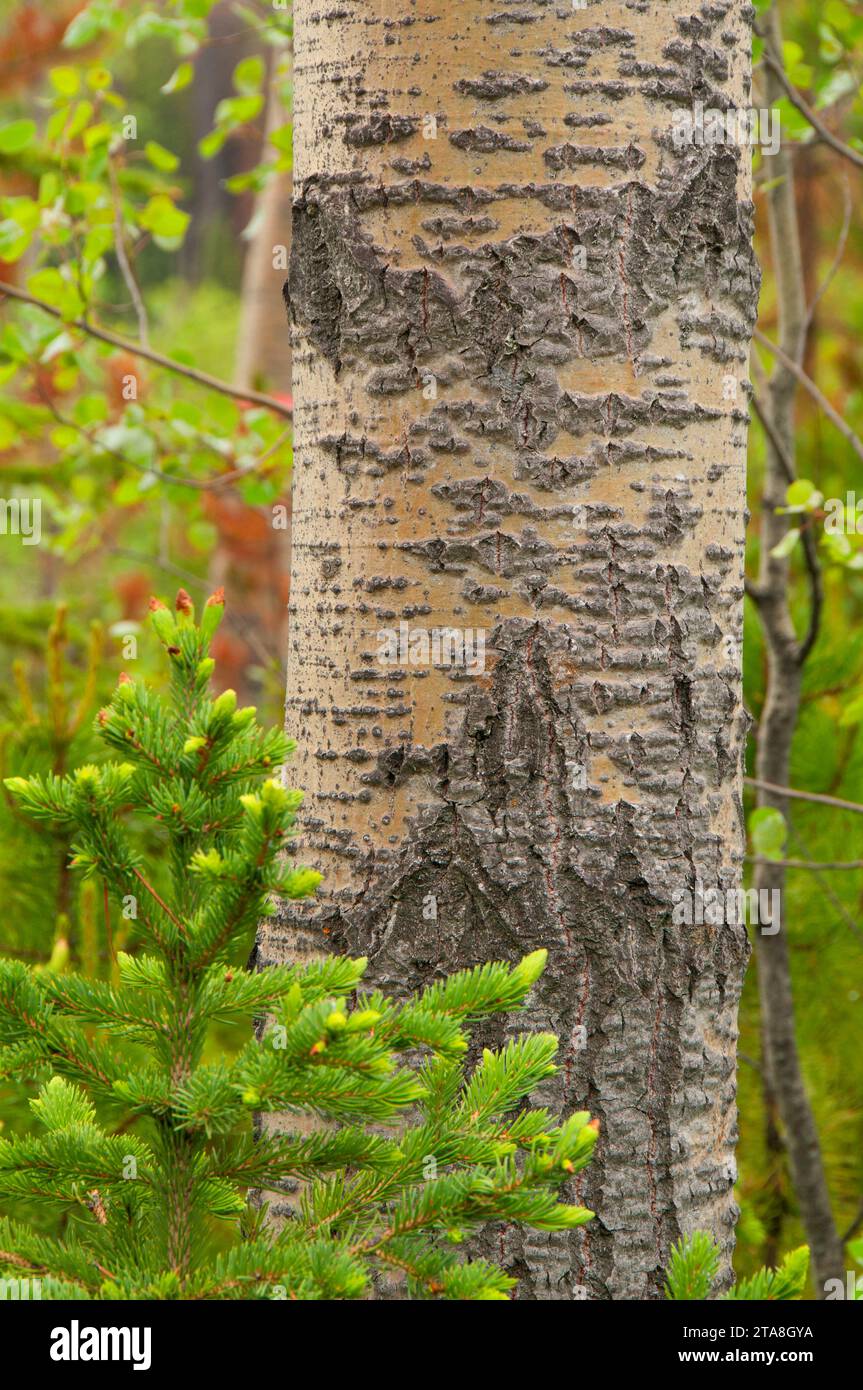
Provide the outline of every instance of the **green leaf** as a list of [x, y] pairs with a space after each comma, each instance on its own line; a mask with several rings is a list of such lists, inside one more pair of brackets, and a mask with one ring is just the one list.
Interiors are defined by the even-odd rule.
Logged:
[[800, 538], [800, 530], [797, 528], [789, 528], [785, 535], [770, 551], [770, 555], [776, 558], [787, 558], [794, 550]]
[[102, 225], [92, 228], [85, 237], [83, 252], [84, 260], [91, 264], [101, 258], [113, 246], [115, 233], [112, 225]]
[[57, 268], [49, 267], [38, 271], [27, 278], [27, 287], [30, 293], [59, 310], [65, 319], [77, 319], [83, 311], [84, 305], [76, 286], [65, 278]]
[[150, 163], [160, 171], [171, 172], [179, 166], [180, 161], [177, 156], [160, 144], [154, 141], [148, 141], [145, 146], [145, 154]]
[[76, 95], [80, 87], [80, 77], [78, 72], [75, 68], [68, 66], [61, 66], [50, 69], [49, 78], [53, 87], [61, 96], [72, 97]]
[[257, 55], [243, 60], [235, 67], [233, 75], [233, 83], [236, 90], [243, 95], [249, 95], [259, 92], [263, 81], [265, 69], [263, 59]]
[[748, 820], [748, 828], [753, 851], [757, 857], [777, 861], [782, 859], [787, 836], [787, 828], [784, 816], [776, 808], [762, 807], [752, 812]]
[[178, 54], [184, 57], [194, 53], [207, 38], [207, 25], [205, 20], [192, 14], [190, 0], [184, 0], [181, 17], [174, 17], [157, 13], [151, 9], [145, 9], [136, 15], [125, 31], [125, 42], [127, 47], [132, 48], [147, 40], [157, 39], [168, 40]]
[[762, 1268], [752, 1276], [739, 1282], [726, 1294], [722, 1296], [725, 1301], [778, 1301], [799, 1300], [803, 1294], [808, 1273], [809, 1249], [803, 1246], [787, 1254], [777, 1270]]
[[113, 219], [113, 214], [110, 209], [109, 199], [104, 185], [90, 180], [79, 180], [68, 184], [66, 190], [66, 202], [68, 211], [74, 216], [85, 215], [92, 220], [93, 215], [100, 205], [104, 210]]
[[139, 215], [139, 223], [146, 230], [150, 231], [159, 245], [165, 242], [174, 243], [183, 237], [190, 220], [190, 215], [178, 208], [167, 195], [160, 194], [152, 197]]
[[111, 19], [104, 6], [97, 1], [81, 11], [72, 19], [63, 36], [63, 46], [67, 48], [79, 48], [88, 45], [111, 28]]
[[39, 204], [31, 198], [24, 196], [3, 198], [0, 202], [4, 214], [11, 218], [24, 229], [30, 232], [35, 231], [39, 225], [41, 213]]
[[863, 720], [863, 695], [859, 695], [850, 701], [850, 703], [843, 708], [839, 718], [839, 727], [852, 727]]
[[64, 133], [67, 141], [78, 137], [87, 126], [94, 113], [94, 105], [88, 100], [83, 100], [77, 103], [70, 121], [64, 128]]
[[79, 425], [86, 426], [103, 422], [108, 416], [108, 405], [104, 395], [94, 393], [80, 396], [73, 407], [73, 417]]
[[239, 193], [251, 189], [258, 192], [266, 185], [267, 177], [267, 171], [260, 165], [246, 172], [231, 176], [225, 180], [225, 187], [232, 193]]
[[180, 91], [191, 83], [194, 75], [194, 65], [188, 61], [184, 61], [175, 70], [169, 79], [161, 88], [162, 93], [169, 94]]
[[84, 131], [83, 140], [85, 148], [88, 152], [100, 146], [110, 143], [114, 133], [110, 124], [106, 122], [100, 122]]
[[809, 1248], [804, 1245], [786, 1254], [779, 1268], [775, 1273], [772, 1295], [774, 1299], [800, 1299], [803, 1295], [809, 1268]]
[[787, 487], [786, 494], [787, 507], [783, 510], [790, 512], [805, 512], [814, 510], [820, 506], [824, 496], [809, 479], [798, 479]]
[[807, 88], [811, 85], [813, 78], [813, 69], [803, 61], [804, 57], [804, 51], [798, 43], [787, 39], [782, 46], [784, 64], [789, 81], [795, 86], [802, 88]]
[[259, 95], [251, 95], [222, 99], [217, 105], [214, 117], [217, 127], [233, 129], [254, 120], [261, 111], [263, 104], [263, 97]]
[[32, 232], [26, 230], [14, 219], [8, 218], [0, 221], [0, 259], [10, 263], [16, 262], [24, 255], [30, 244], [32, 237]]
[[[156, 445], [152, 436], [144, 429], [140, 427], [121, 423], [102, 430], [97, 437], [98, 442], [113, 453], [118, 454], [140, 469], [149, 468], [154, 462], [156, 455]], [[135, 478], [135, 487], [140, 485]]]
[[272, 131], [268, 137], [271, 144], [277, 149], [287, 154], [291, 154], [293, 150], [293, 123], [288, 123]]
[[65, 330], [54, 336], [40, 355], [40, 362], [48, 363], [61, 354], [71, 351], [75, 345], [75, 341], [71, 334]]
[[111, 86], [112, 80], [112, 76], [109, 70], [103, 66], [97, 65], [88, 69], [86, 75], [86, 83], [93, 91], [105, 91]]
[[137, 505], [142, 501], [142, 490], [140, 484], [140, 477], [132, 476], [122, 480], [114, 490], [113, 501], [115, 505], [125, 507]]
[[225, 143], [227, 136], [227, 132], [219, 129], [215, 129], [199, 141], [198, 146], [198, 151], [203, 159], [209, 159], [213, 157], [221, 150]]
[[49, 171], [40, 176], [38, 203], [40, 207], [50, 206], [58, 198], [60, 191], [60, 183], [56, 173]]
[[17, 154], [31, 144], [36, 134], [36, 125], [34, 121], [29, 119], [22, 119], [5, 124], [0, 129], [0, 153], [7, 154]]
[[239, 489], [244, 502], [249, 506], [269, 506], [275, 502], [279, 492], [279, 486], [274, 480], [251, 477], [240, 480]]
[[52, 444], [59, 450], [64, 451], [72, 449], [81, 443], [81, 439], [77, 431], [71, 426], [57, 425], [50, 433], [49, 437]]

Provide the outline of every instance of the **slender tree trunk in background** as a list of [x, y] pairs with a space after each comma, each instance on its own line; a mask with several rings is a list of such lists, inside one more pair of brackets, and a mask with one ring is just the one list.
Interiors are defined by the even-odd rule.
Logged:
[[[207, 495], [205, 506], [219, 533], [210, 568], [212, 587], [224, 586], [229, 596], [231, 623], [218, 633], [213, 645], [221, 685], [234, 687], [243, 702], [259, 699], [261, 682], [251, 678], [250, 667], [268, 666], [283, 671], [287, 639], [287, 608], [290, 562], [290, 530], [273, 526], [270, 510], [248, 506], [236, 490], [225, 489]], [[285, 260], [289, 251], [292, 190], [291, 174], [286, 172], [273, 177], [259, 194], [253, 216], [254, 232], [247, 249], [242, 283], [235, 384], [241, 388], [266, 389], [285, 400], [291, 393], [291, 353], [281, 293]], [[281, 99], [276, 70], [284, 55], [271, 54], [271, 70], [266, 119], [267, 133], [290, 120]], [[290, 500], [287, 496], [282, 502], [289, 512]]]
[[[549, 1028], [561, 1037], [560, 1070], [542, 1095], [557, 1111], [588, 1108], [601, 1119], [601, 1144], [576, 1192], [599, 1216], [579, 1233], [548, 1236], [507, 1227], [487, 1237], [490, 1251], [520, 1277], [520, 1298], [659, 1298], [670, 1245], [684, 1230], [710, 1229], [728, 1257], [733, 1239], [736, 1011], [748, 948], [741, 926], [674, 924], [680, 894], [737, 886], [742, 855], [740, 781], [745, 722], [740, 688], [747, 356], [756, 298], [748, 148], [673, 143], [674, 113], [749, 104], [750, 8], [739, 1], [570, 7], [561, 0], [419, 0], [400, 16], [375, 0], [297, 0], [295, 11], [296, 160], [291, 298], [295, 328], [296, 458], [287, 725], [301, 743], [289, 777], [307, 792], [303, 858], [326, 873], [319, 906], [273, 919], [259, 944], [262, 961], [285, 959], [298, 945], [370, 954], [375, 983], [402, 993], [465, 964], [548, 947], [549, 965], [525, 1014], [484, 1032], [483, 1043], [526, 1028]], [[425, 660], [421, 642], [442, 627], [485, 636], [485, 658], [462, 666]], [[414, 635], [409, 653], [387, 646], [403, 622]]]
[[179, 258], [185, 280], [195, 284], [230, 273], [230, 256], [226, 254], [226, 237], [239, 236], [248, 217], [253, 194], [234, 195], [224, 186], [230, 177], [246, 170], [256, 162], [262, 138], [254, 126], [247, 127], [226, 142], [214, 157], [206, 160], [197, 150], [197, 143], [213, 129], [215, 110], [220, 100], [234, 93], [232, 74], [239, 61], [260, 52], [260, 42], [253, 28], [236, 11], [233, 0], [218, 0], [208, 15], [208, 38], [195, 56], [195, 81], [189, 89], [188, 119], [195, 149], [191, 195], [191, 221]]
[[[771, 553], [787, 532], [788, 518], [777, 514], [793, 472], [795, 453], [794, 426], [797, 380], [793, 373], [777, 364], [768, 387], [767, 410], [770, 426], [766, 441], [766, 471], [762, 502], [759, 576], [754, 592], [765, 640], [768, 667], [765, 703], [757, 732], [757, 778], [781, 787], [789, 786], [791, 746], [799, 715], [802, 669], [810, 644], [797, 638], [789, 606], [789, 560]], [[758, 980], [761, 1011], [764, 1090], [769, 1125], [776, 1110], [781, 1119], [800, 1216], [811, 1248], [813, 1281], [817, 1297], [824, 1298], [827, 1279], [844, 1279], [843, 1248], [832, 1213], [817, 1129], [802, 1074], [797, 1045], [786, 919], [784, 912], [780, 931], [768, 935], [756, 930]], [[806, 333], [806, 302], [798, 229], [791, 153], [784, 149], [765, 159], [768, 213], [779, 317], [779, 347], [794, 361], [803, 361]], [[755, 869], [754, 888], [783, 894], [786, 876], [782, 864], [760, 863]], [[781, 61], [782, 43], [778, 15], [774, 7], [768, 19], [767, 42], [777, 61]], [[772, 107], [781, 99], [784, 90], [770, 68], [766, 68], [765, 102]], [[762, 788], [758, 792], [758, 804], [788, 814], [787, 798]]]
[[[290, 335], [285, 332], [285, 317], [281, 289], [284, 278], [279, 269], [290, 250], [292, 194], [292, 175], [287, 171], [273, 176], [259, 194], [253, 218], [254, 232], [245, 258], [241, 298], [241, 311], [238, 336], [235, 384], [244, 387], [273, 390], [281, 394], [290, 392], [292, 369]], [[281, 49], [271, 53], [271, 67], [266, 115], [266, 136], [287, 124], [291, 117], [282, 100], [281, 89], [285, 82], [284, 65], [289, 59]], [[265, 143], [262, 158], [272, 153]]]

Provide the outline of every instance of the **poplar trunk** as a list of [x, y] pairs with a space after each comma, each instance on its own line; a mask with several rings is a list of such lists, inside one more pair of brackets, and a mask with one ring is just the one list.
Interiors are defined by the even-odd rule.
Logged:
[[480, 1242], [519, 1277], [521, 1299], [659, 1299], [670, 1246], [682, 1233], [705, 1228], [721, 1242], [726, 1278], [734, 1228], [736, 1013], [748, 948], [743, 926], [675, 920], [702, 888], [736, 889], [742, 860], [741, 767], [746, 725], [740, 686], [748, 357], [758, 280], [751, 249], [750, 148], [674, 140], [675, 121], [695, 109], [748, 107], [752, 8], [737, 1], [569, 5], [565, 0], [418, 0], [399, 9], [373, 0], [295, 0], [295, 170], [290, 306], [294, 328], [295, 458], [287, 726], [300, 743], [290, 778], [306, 790], [302, 857], [326, 874], [318, 906], [271, 920], [259, 945], [265, 962], [328, 948], [369, 955], [375, 984], [402, 993], [467, 964], [548, 948], [549, 965], [525, 1014], [484, 1031], [485, 1044], [532, 1027], [560, 1035], [560, 1068], [541, 1096], [556, 1112], [587, 1108], [602, 1122], [596, 1157], [571, 1194], [598, 1213], [589, 1227], [559, 1236], [498, 1227]]

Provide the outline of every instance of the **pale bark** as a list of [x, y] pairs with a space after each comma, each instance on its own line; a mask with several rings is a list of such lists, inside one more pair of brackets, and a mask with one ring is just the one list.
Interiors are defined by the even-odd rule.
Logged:
[[[295, 5], [296, 153], [291, 305], [295, 327], [296, 461], [287, 726], [300, 745], [288, 776], [307, 793], [303, 858], [326, 873], [319, 906], [303, 916], [293, 908], [265, 929], [259, 959], [280, 960], [303, 944], [370, 954], [375, 982], [400, 993], [465, 964], [549, 948], [549, 966], [525, 1014], [484, 1032], [484, 1043], [524, 1028], [550, 1028], [561, 1037], [561, 1070], [542, 1095], [556, 1110], [591, 1109], [603, 1126], [596, 1157], [575, 1193], [599, 1214], [591, 1226], [564, 1237], [499, 1229], [485, 1243], [520, 1278], [520, 1298], [658, 1298], [671, 1242], [696, 1227], [714, 1232], [727, 1260], [733, 1239], [736, 1011], [748, 947], [742, 926], [673, 925], [674, 893], [740, 882], [741, 760], [746, 725], [740, 689], [747, 354], [756, 297], [748, 148], [673, 145], [674, 112], [748, 104], [751, 9], [739, 3], [610, 3], [573, 11], [563, 0], [422, 0], [400, 11], [368, 0]], [[486, 669], [477, 673], [379, 660], [382, 631], [400, 625], [485, 630]]]

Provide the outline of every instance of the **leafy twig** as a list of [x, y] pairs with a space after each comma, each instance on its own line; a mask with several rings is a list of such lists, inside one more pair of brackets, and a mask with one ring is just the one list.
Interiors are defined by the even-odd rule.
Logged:
[[68, 320], [56, 307], [0, 279], [0, 294], [30, 305], [90, 337], [152, 362], [156, 365], [182, 376], [218, 393], [243, 401], [260, 405], [288, 419], [293, 417], [292, 407], [267, 394], [251, 389], [240, 389], [199, 369], [188, 366], [122, 336], [79, 319]]

